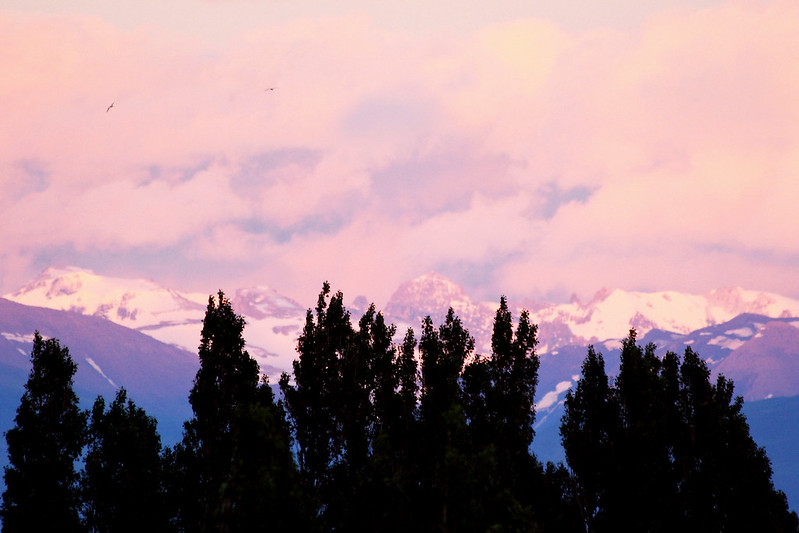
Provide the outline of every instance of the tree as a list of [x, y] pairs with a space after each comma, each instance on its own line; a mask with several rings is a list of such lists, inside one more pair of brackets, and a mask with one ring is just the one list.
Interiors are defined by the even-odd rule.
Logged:
[[213, 516], [220, 505], [221, 487], [230, 474], [234, 445], [232, 434], [236, 408], [253, 402], [256, 398], [259, 372], [257, 363], [246, 350], [243, 335], [245, 320], [233, 310], [229, 300], [219, 290], [217, 299], [210, 297], [204, 319], [199, 350], [200, 367], [196, 375], [189, 399], [195, 416], [184, 425], [184, 437], [173, 453], [174, 463], [171, 469], [174, 477], [172, 489], [177, 492], [178, 520], [186, 530], [218, 529], [219, 525], [214, 523]]
[[[419, 381], [417, 362], [415, 356], [416, 341], [412, 328], [408, 328], [401, 345], [387, 350], [385, 341], [374, 343], [379, 353], [375, 370], [376, 384], [376, 428], [369, 472], [370, 481], [364, 506], [371, 511], [371, 529], [375, 531], [396, 532], [419, 530], [419, 455], [424, 452], [419, 443], [418, 397]], [[388, 360], [389, 353], [393, 359]]]
[[[335, 505], [328, 505], [332, 499], [340, 497], [333, 488], [333, 469], [348, 458], [353, 459], [357, 454], [355, 441], [349, 442], [347, 438], [355, 438], [353, 427], [346, 428], [341, 414], [350, 407], [349, 402], [357, 402], [352, 407], [357, 410], [363, 410], [363, 394], [342, 387], [342, 359], [355, 350], [355, 333], [350, 322], [350, 316], [343, 304], [343, 296], [340, 292], [330, 297], [330, 283], [324, 282], [315, 311], [308, 310], [304, 328], [297, 342], [298, 359], [293, 362], [293, 385], [287, 372], [281, 376], [280, 386], [297, 443], [297, 456], [304, 489], [312, 501], [311, 506], [326, 520], [334, 522], [340, 519], [331, 517], [339, 512]], [[353, 361], [348, 370], [351, 385], [355, 374], [362, 374]], [[350, 419], [353, 424], [358, 422]]]
[[221, 531], [273, 532], [308, 531], [313, 526], [307, 515], [299, 481], [299, 475], [291, 453], [289, 430], [282, 407], [274, 401], [274, 395], [265, 376], [258, 388], [256, 401], [241, 404], [236, 408], [232, 430], [233, 449], [230, 474], [221, 486], [221, 500], [214, 519]]
[[160, 437], [157, 432], [156, 420], [128, 399], [126, 390], [122, 387], [107, 410], [103, 397], [97, 398], [92, 409], [89, 427], [89, 447], [85, 459], [85, 465], [81, 481], [85, 522], [91, 531], [101, 532], [130, 531], [164, 531], [168, 529], [168, 518], [166, 512], [162, 487], [163, 475]]
[[632, 329], [622, 343], [619, 374], [615, 386], [623, 429], [617, 436], [616, 445], [619, 457], [623, 457], [617, 477], [617, 485], [626, 507], [624, 521], [636, 530], [645, 530], [649, 524], [660, 524], [669, 530], [677, 526], [672, 523], [676, 501], [673, 487], [677, 480], [673, 478], [669, 443], [673, 437], [665, 432], [667, 407], [662, 372], [662, 362], [655, 354], [655, 346], [650, 344], [643, 348], [637, 344], [636, 330]]
[[622, 344], [620, 372], [615, 384], [610, 385], [604, 371], [604, 360], [591, 347], [583, 364], [583, 375], [575, 391], [567, 393], [566, 408], [561, 425], [562, 440], [586, 530], [600, 532], [630, 527], [640, 531], [671, 531], [683, 529], [702, 532], [729, 531], [798, 531], [799, 525], [796, 514], [789, 512], [784, 494], [775, 490], [771, 481], [771, 468], [764, 450], [752, 440], [742, 411], [743, 399], [734, 397], [733, 383], [720, 375], [712, 385], [708, 366], [688, 347], [681, 363], [675, 354], [667, 353], [662, 360], [655, 357], [655, 346], [639, 347], [633, 329]]
[[587, 531], [602, 531], [606, 523], [616, 521], [612, 514], [616, 509], [617, 465], [618, 461], [615, 445], [620, 429], [618, 405], [606, 373], [603, 356], [589, 346], [587, 356], [582, 365], [582, 375], [575, 390], [567, 393], [565, 401], [565, 411], [561, 424], [560, 431], [567, 462], [574, 475], [575, 497]]
[[527, 311], [522, 311], [514, 334], [513, 322], [506, 298], [502, 296], [495, 317], [492, 338], [492, 351], [489, 357], [476, 357], [463, 371], [463, 401], [475, 450], [473, 455], [486, 461], [483, 471], [490, 467], [495, 470], [491, 473], [499, 487], [491, 496], [484, 498], [488, 516], [488, 525], [497, 523], [509, 525], [532, 522], [532, 508], [541, 496], [539, 484], [544, 473], [530, 450], [534, 434], [533, 425], [535, 417], [534, 397], [538, 380], [539, 361], [535, 353], [537, 327], [531, 323]]
[[700, 526], [706, 531], [799, 531], [799, 520], [794, 512], [789, 512], [785, 495], [773, 487], [771, 465], [764, 449], [756, 444], [752, 438], [743, 411], [743, 398], [734, 396], [734, 384], [721, 375], [711, 385], [709, 368], [689, 346], [685, 351], [680, 371], [680, 409], [686, 424], [674, 453], [677, 470], [681, 475], [678, 487], [679, 508], [684, 510], [684, 523]]
[[[419, 352], [421, 360], [420, 443], [425, 452], [419, 459], [420, 487], [419, 513], [421, 522], [432, 530], [453, 531], [465, 526], [475, 527], [474, 517], [482, 515], [481, 494], [475, 491], [475, 476], [478, 465], [470, 461], [470, 446], [460, 387], [460, 377], [465, 362], [472, 353], [475, 341], [451, 307], [443, 324], [436, 330], [429, 316], [424, 319], [419, 344]], [[489, 487], [491, 483], [482, 483], [483, 487]]]
[[73, 390], [73, 378], [77, 368], [66, 347], [61, 347], [57, 339], [44, 340], [37, 330], [34, 337], [31, 359], [32, 366], [15, 419], [15, 426], [7, 432], [9, 463], [4, 472], [6, 486], [0, 511], [4, 531], [81, 531], [75, 462], [84, 446], [86, 430], [86, 415], [78, 407], [78, 399]]
[[[344, 306], [341, 291], [331, 295], [329, 283], [324, 283], [315, 311], [308, 311], [304, 328], [297, 345], [299, 357], [293, 364], [294, 385], [286, 373], [281, 378], [280, 385], [295, 432], [298, 446], [297, 453], [306, 491], [315, 499], [314, 506], [319, 513], [322, 526], [327, 529], [384, 529], [386, 522], [383, 512], [385, 502], [376, 503], [375, 494], [391, 488], [375, 480], [384, 478], [382, 468], [394, 462], [392, 457], [403, 449], [401, 442], [409, 436], [399, 434], [409, 426], [405, 411], [409, 394], [414, 394], [415, 366], [412, 345], [410, 349], [411, 361], [397, 358], [393, 339], [396, 328], [387, 324], [372, 304], [358, 322], [357, 330], [353, 327], [350, 315]], [[377, 448], [380, 465], [376, 467], [374, 453]]]

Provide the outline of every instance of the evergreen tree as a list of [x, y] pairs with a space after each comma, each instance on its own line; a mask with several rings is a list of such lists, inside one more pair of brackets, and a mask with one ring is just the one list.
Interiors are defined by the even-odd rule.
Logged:
[[177, 445], [174, 452], [172, 490], [176, 491], [177, 519], [184, 529], [190, 531], [219, 529], [220, 525], [214, 523], [213, 517], [220, 504], [221, 487], [230, 474], [234, 445], [232, 433], [236, 408], [255, 401], [258, 384], [258, 365], [246, 350], [243, 336], [244, 318], [234, 312], [229, 301], [220, 290], [217, 299], [210, 297], [204, 319], [199, 350], [200, 365], [189, 398], [194, 414], [193, 418], [185, 423], [183, 441]]
[[77, 476], [74, 465], [84, 445], [86, 430], [86, 416], [78, 407], [78, 400], [73, 390], [73, 378], [77, 368], [66, 347], [61, 347], [57, 339], [44, 340], [37, 331], [34, 336], [31, 358], [32, 367], [15, 418], [15, 426], [6, 433], [9, 463], [4, 472], [6, 487], [0, 509], [4, 532], [29, 531], [81, 531], [77, 486]]
[[156, 420], [137, 407], [122, 387], [107, 410], [102, 396], [97, 398], [92, 409], [89, 427], [89, 446], [81, 482], [85, 522], [90, 531], [103, 532], [138, 531], [166, 531], [169, 527], [162, 487], [163, 477], [160, 437], [157, 432]]

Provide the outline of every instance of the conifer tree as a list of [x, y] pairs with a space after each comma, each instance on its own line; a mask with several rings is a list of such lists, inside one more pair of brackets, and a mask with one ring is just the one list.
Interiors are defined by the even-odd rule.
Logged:
[[91, 411], [89, 430], [89, 446], [81, 479], [81, 490], [85, 521], [90, 531], [100, 532], [131, 531], [167, 531], [169, 526], [163, 491], [163, 472], [160, 437], [157, 432], [156, 420], [128, 399], [126, 390], [122, 387], [107, 410], [102, 396], [97, 398]]
[[79, 500], [77, 489], [77, 475], [74, 464], [84, 446], [86, 431], [86, 415], [78, 407], [78, 400], [73, 388], [73, 378], [77, 368], [66, 347], [62, 347], [57, 339], [44, 340], [37, 330], [34, 337], [31, 359], [32, 366], [15, 419], [15, 426], [6, 433], [9, 463], [4, 472], [6, 487], [0, 509], [4, 532], [53, 531], [80, 531]]

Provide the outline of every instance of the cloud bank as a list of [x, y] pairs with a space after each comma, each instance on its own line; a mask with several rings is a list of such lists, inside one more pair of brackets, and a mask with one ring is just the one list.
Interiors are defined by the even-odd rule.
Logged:
[[527, 18], [438, 35], [383, 28], [366, 13], [297, 18], [248, 30], [221, 43], [154, 26], [121, 28], [92, 15], [0, 12], [0, 115], [0, 211], [2, 215], [0, 288], [11, 292], [51, 263], [74, 264], [110, 274], [144, 276], [188, 290], [213, 291], [265, 283], [310, 303], [326, 278], [352, 298], [362, 293], [382, 306], [400, 282], [432, 270], [448, 275], [482, 298], [563, 299], [573, 292], [585, 297], [601, 287], [702, 291], [730, 284], [798, 296], [799, 240], [793, 235], [799, 192], [799, 53], [796, 43], [799, 9], [795, 2], [731, 3], [704, 9], [663, 11], [631, 29], [567, 29], [551, 20]]

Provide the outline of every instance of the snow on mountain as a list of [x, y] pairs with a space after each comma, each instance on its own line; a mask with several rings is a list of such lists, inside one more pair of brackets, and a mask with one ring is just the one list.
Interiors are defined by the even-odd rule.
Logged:
[[34, 331], [38, 330], [44, 338], [57, 338], [69, 351], [78, 368], [74, 385], [83, 405], [90, 406], [98, 394], [112, 399], [118, 387], [125, 387], [136, 403], [158, 418], [161, 423], [170, 426], [165, 430], [171, 443], [180, 435], [182, 422], [190, 416], [188, 394], [199, 364], [196, 356], [189, 352], [160, 342], [147, 335], [113, 323], [100, 317], [25, 305], [0, 298], [0, 431], [8, 429], [30, 369], [30, 357]]
[[498, 304], [473, 302], [463, 288], [442, 275], [432, 272], [404, 283], [394, 292], [386, 306], [384, 313], [388, 320], [398, 326], [398, 331], [403, 335], [408, 326], [418, 331], [424, 318], [429, 315], [435, 325], [443, 323], [450, 306], [476, 340], [476, 351], [485, 352], [490, 350], [491, 329]]
[[[697, 295], [668, 291], [649, 293], [602, 289], [586, 304], [575, 298], [570, 303], [560, 304], [529, 302], [524, 306], [510, 302], [510, 308], [517, 319], [523, 306], [529, 310], [532, 322], [538, 324], [539, 352], [543, 353], [562, 345], [598, 343], [622, 338], [634, 327], [641, 336], [654, 329], [686, 334], [692, 331], [725, 322], [743, 313], [754, 313], [771, 317], [799, 316], [799, 301], [774, 294], [735, 288], [720, 289]], [[439, 274], [430, 273], [405, 283], [398, 288], [386, 306], [385, 314], [392, 322], [417, 328], [424, 316], [431, 315], [435, 323], [440, 323], [451, 306], [475, 338], [478, 351], [486, 352], [490, 350], [491, 329], [498, 302], [473, 302], [461, 287]]]
[[71, 267], [61, 268], [49, 268], [33, 281], [14, 293], [4, 296], [9, 300], [26, 305], [76, 312], [86, 315], [101, 317], [123, 326], [143, 332], [163, 342], [195, 351], [198, 344], [202, 319], [208, 296], [197, 293], [180, 293], [160, 286], [150, 280], [104, 277], [87, 270]]
[[[39, 277], [16, 292], [5, 296], [9, 300], [26, 305], [75, 312], [85, 315], [101, 317], [123, 326], [139, 331], [168, 344], [196, 353], [199, 345], [203, 319], [209, 295], [198, 293], [179, 293], [148, 280], [105, 277], [88, 270], [72, 267], [47, 269]], [[281, 370], [290, 370], [297, 338], [304, 320], [305, 310], [292, 300], [266, 286], [239, 290], [230, 298], [234, 309], [246, 318], [245, 338], [249, 352], [259, 363], [263, 372], [269, 375], [274, 383]]]
[[[566, 392], [579, 380], [580, 369], [589, 342], [604, 354], [608, 375], [618, 374], [620, 341], [632, 326], [637, 330], [640, 344], [654, 343], [660, 356], [668, 349], [681, 355], [689, 346], [705, 359], [714, 374], [721, 373], [735, 382], [735, 391], [749, 402], [773, 398], [799, 396], [799, 301], [774, 294], [733, 287], [696, 295], [669, 291], [649, 293], [618, 290], [601, 290], [586, 304], [576, 299], [564, 304], [525, 302], [525, 306], [511, 300], [509, 306], [516, 321], [523, 306], [529, 309], [532, 322], [538, 324], [540, 367], [537, 399], [536, 445], [544, 458], [563, 458], [557, 428]], [[167, 421], [171, 416], [172, 438], [177, 438], [185, 413], [179, 416], [162, 407], [169, 403], [158, 395], [180, 395], [181, 409], [187, 410], [185, 397], [198, 361], [190, 356], [197, 353], [208, 294], [181, 293], [145, 280], [104, 277], [81, 268], [49, 268], [39, 278], [5, 298], [34, 308], [17, 309], [0, 299], [0, 319], [0, 400], [11, 406], [17, 403], [29, 362], [31, 324], [47, 334], [60, 337], [81, 364], [77, 384], [86, 390], [86, 397], [124, 385], [141, 397], [143, 404]], [[490, 353], [491, 330], [498, 303], [473, 301], [463, 288], [440, 274], [430, 273], [400, 285], [383, 311], [387, 322], [396, 325], [400, 338], [409, 326], [417, 332], [427, 314], [439, 326], [451, 306], [475, 339], [477, 353]], [[289, 371], [296, 356], [296, 340], [304, 325], [306, 309], [270, 287], [260, 286], [228, 293], [235, 311], [245, 316], [247, 348], [274, 384], [280, 371]], [[101, 317], [187, 351], [188, 361], [132, 338], [119, 353], [120, 340], [127, 338], [124, 330], [105, 330], [96, 317]], [[368, 306], [367, 299], [359, 295], [350, 308], [355, 321]], [[56, 317], [43, 308], [70, 311]], [[0, 420], [7, 428], [11, 420], [0, 411]]]
[[576, 300], [569, 304], [541, 305], [531, 314], [534, 321], [540, 324], [566, 324], [575, 338], [571, 342], [593, 343], [624, 337], [630, 328], [635, 328], [641, 336], [654, 329], [686, 334], [692, 331], [728, 321], [743, 313], [754, 313], [772, 317], [799, 316], [799, 301], [769, 293], [750, 291], [735, 287], [715, 290], [701, 295], [687, 294], [671, 291], [647, 293], [617, 290], [610, 291], [606, 290], [599, 291], [590, 302], [583, 304]]
[[[671, 291], [648, 293], [618, 290], [600, 290], [587, 304], [575, 299], [566, 304], [528, 303], [531, 320], [539, 326], [539, 353], [544, 354], [564, 346], [609, 343], [614, 345], [634, 326], [641, 337], [651, 331], [667, 331], [682, 335], [728, 321], [743, 313], [753, 313], [773, 318], [799, 316], [799, 301], [774, 294], [734, 288], [724, 288], [701, 294], [687, 294]], [[196, 353], [200, 339], [201, 323], [209, 295], [196, 293], [180, 293], [146, 280], [104, 277], [87, 270], [68, 267], [48, 269], [34, 281], [6, 298], [19, 303], [104, 317], [116, 323], [142, 332], [162, 341]], [[492, 327], [498, 302], [477, 302], [472, 300], [463, 288], [440, 274], [429, 273], [403, 284], [395, 291], [383, 311], [388, 322], [395, 324], [401, 337], [409, 326], [418, 332], [423, 319], [429, 314], [436, 325], [442, 323], [450, 306], [475, 338], [477, 353], [489, 353]], [[230, 298], [235, 310], [246, 318], [245, 337], [249, 351], [273, 381], [283, 371], [289, 371], [296, 356], [296, 340], [304, 324], [306, 310], [295, 301], [266, 286], [236, 290]], [[707, 344], [723, 343], [726, 348], [742, 347], [743, 336], [717, 336]], [[522, 306], [510, 301], [514, 319], [518, 319]], [[366, 308], [364, 297], [358, 297], [356, 308]]]
[[762, 315], [744, 313], [725, 323], [700, 329], [685, 335], [659, 331], [652, 331], [641, 340], [645, 343], [653, 342], [658, 348], [657, 354], [661, 355], [668, 350], [680, 354], [689, 346], [704, 359], [714, 374], [722, 374], [735, 382], [736, 394], [742, 395], [747, 401], [799, 395], [799, 318], [772, 318]]
[[245, 317], [246, 323], [244, 335], [249, 353], [258, 361], [262, 372], [268, 375], [271, 383], [275, 383], [282, 372], [291, 370], [292, 362], [296, 357], [296, 341], [303, 327], [307, 310], [291, 299], [278, 293], [275, 289], [263, 286], [237, 290], [231, 301], [234, 310]]

